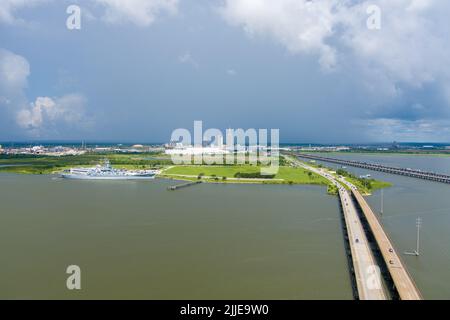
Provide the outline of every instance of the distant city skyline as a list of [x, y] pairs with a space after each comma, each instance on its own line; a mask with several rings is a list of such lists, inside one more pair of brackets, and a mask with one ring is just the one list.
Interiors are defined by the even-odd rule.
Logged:
[[[0, 146], [7, 147], [13, 145], [34, 146], [41, 145], [71, 145], [75, 146], [80, 145], [90, 146], [97, 145], [105, 145], [110, 146], [125, 145], [132, 146], [130, 145], [141, 144], [147, 146], [151, 146], [164, 145], [170, 143], [170, 141], [157, 141], [135, 140], [36, 140], [30, 139], [28, 140], [20, 140], [0, 141]], [[280, 141], [280, 146], [285, 146], [290, 145], [290, 146], [319, 147], [323, 146], [324, 147], [330, 146], [343, 147], [347, 146], [354, 147], [359, 147], [370, 146], [374, 147], [378, 146], [382, 147], [398, 145], [405, 147], [427, 148], [430, 147], [437, 148], [450, 147], [450, 142], [417, 141], [415, 142], [388, 141], [368, 142], [342, 142], [328, 143], [293, 141], [294, 142], [284, 141]]]
[[[0, 10], [0, 141], [42, 141], [169, 142], [173, 129], [191, 128], [194, 120], [202, 120], [208, 128], [280, 129], [280, 143], [372, 143], [389, 141], [435, 143], [450, 141], [450, 46], [448, 39], [450, 3], [446, 1], [388, 0], [316, 0], [227, 0], [219, 1], [197, 0], [131, 0], [124, 6], [113, 0], [44, 1], [34, 0], [20, 2], [3, 0]], [[69, 5], [79, 6], [81, 13], [81, 30], [69, 30], [66, 25]], [[380, 28], [369, 29], [368, 21], [374, 13], [367, 8], [373, 4], [380, 9]]]

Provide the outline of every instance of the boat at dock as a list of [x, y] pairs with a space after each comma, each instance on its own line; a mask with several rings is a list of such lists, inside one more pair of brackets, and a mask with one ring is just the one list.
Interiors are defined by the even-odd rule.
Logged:
[[88, 180], [132, 180], [153, 179], [157, 173], [160, 173], [156, 170], [133, 170], [115, 169], [111, 166], [109, 161], [105, 160], [103, 164], [94, 167], [88, 168], [72, 168], [63, 172], [60, 177], [67, 179]]

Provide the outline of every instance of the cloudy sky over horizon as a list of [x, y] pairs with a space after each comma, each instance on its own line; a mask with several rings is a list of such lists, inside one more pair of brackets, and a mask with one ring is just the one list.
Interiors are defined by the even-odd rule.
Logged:
[[[169, 141], [172, 130], [179, 128], [192, 129], [194, 120], [202, 120], [205, 128], [280, 128], [280, 140], [287, 142], [345, 142], [418, 141], [450, 142], [450, 2], [439, 0], [93, 0], [0, 0], [0, 141], [21, 140], [76, 140]], [[66, 27], [67, 7], [73, 4], [81, 7], [81, 30], [70, 30]], [[381, 9], [381, 30], [368, 28], [367, 21], [373, 12], [367, 9], [374, 5]]]

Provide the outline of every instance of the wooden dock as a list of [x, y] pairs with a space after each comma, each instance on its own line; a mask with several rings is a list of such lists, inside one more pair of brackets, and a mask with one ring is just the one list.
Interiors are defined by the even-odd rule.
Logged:
[[171, 186], [170, 185], [167, 189], [170, 191], [174, 191], [191, 186], [196, 185], [202, 183], [202, 181], [193, 181], [195, 182], [190, 182], [177, 185]]

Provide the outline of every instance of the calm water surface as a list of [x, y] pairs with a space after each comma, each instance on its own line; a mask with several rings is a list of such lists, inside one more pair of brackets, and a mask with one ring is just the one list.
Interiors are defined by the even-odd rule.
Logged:
[[[351, 299], [352, 295], [342, 233], [337, 198], [326, 195], [325, 187], [249, 185], [199, 185], [173, 192], [165, 190], [172, 182], [161, 180], [143, 182], [119, 181], [74, 181], [55, 179], [50, 176], [0, 174], [0, 299], [28, 298], [57, 299], [88, 298], [181, 299]], [[80, 265], [82, 272], [82, 291], [66, 290], [66, 267], [73, 264]], [[430, 237], [433, 233], [428, 226], [423, 229]], [[391, 224], [394, 229], [400, 221], [393, 219]], [[411, 226], [407, 226], [405, 233], [409, 237]], [[404, 244], [410, 244], [408, 237]]]
[[[173, 192], [165, 190], [175, 182], [160, 180], [148, 182], [65, 181], [46, 176], [0, 174], [0, 298], [101, 298], [178, 299], [352, 299], [352, 294], [345, 255], [337, 198], [326, 195], [324, 187], [249, 185], [200, 185]], [[359, 174], [370, 174], [375, 178], [392, 182], [394, 186], [384, 191], [384, 212], [382, 221], [400, 253], [415, 248], [415, 219], [420, 216], [423, 220], [420, 257], [403, 256], [404, 260], [425, 298], [450, 299], [450, 185], [348, 167], [349, 171]], [[425, 156], [333, 155], [337, 157], [433, 171], [450, 173], [450, 158]], [[67, 291], [65, 268], [72, 263], [82, 268], [82, 291]], [[380, 191], [367, 199], [376, 212], [380, 209]]]

